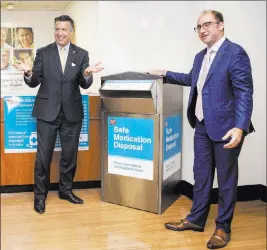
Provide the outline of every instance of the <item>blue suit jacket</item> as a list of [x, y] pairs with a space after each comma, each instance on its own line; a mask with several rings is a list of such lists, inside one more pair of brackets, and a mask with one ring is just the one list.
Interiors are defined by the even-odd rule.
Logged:
[[[251, 118], [253, 106], [253, 84], [251, 68], [249, 57], [242, 47], [226, 39], [220, 47], [216, 54], [209, 71], [202, 91], [203, 111], [205, 124], [208, 134], [213, 141], [221, 141], [222, 137], [231, 129], [235, 127], [243, 129], [246, 134], [255, 131], [251, 122]], [[196, 87], [203, 59], [207, 49], [204, 49], [195, 56], [193, 67], [189, 74], [186, 74], [167, 71], [166, 76], [167, 83], [183, 85], [184, 86], [191, 86], [187, 114], [190, 125], [194, 128], [196, 123], [195, 109], [197, 94], [197, 87]]]

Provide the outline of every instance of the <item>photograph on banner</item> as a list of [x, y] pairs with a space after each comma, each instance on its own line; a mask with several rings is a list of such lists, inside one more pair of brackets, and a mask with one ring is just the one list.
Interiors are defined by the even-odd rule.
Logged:
[[12, 64], [13, 50], [9, 49], [1, 49], [1, 74], [4, 73], [11, 73], [15, 71], [17, 70], [12, 66]]
[[[17, 153], [36, 152], [37, 148], [37, 138], [36, 119], [32, 116], [32, 112], [35, 100], [35, 96], [11, 96], [7, 97], [4, 97], [4, 153]], [[79, 150], [89, 150], [89, 138], [88, 134], [89, 128], [89, 104], [87, 95], [83, 95], [82, 97], [84, 112], [84, 118], [82, 122], [82, 129], [80, 135], [79, 146]], [[55, 151], [61, 151], [60, 141], [58, 136], [55, 147]]]
[[32, 28], [28, 26], [12, 26], [4, 25], [1, 28], [1, 97], [10, 96], [19, 96], [36, 95], [38, 91], [39, 86], [35, 88], [31, 88], [25, 84], [24, 79], [24, 74], [14, 68], [12, 64], [17, 63], [18, 60], [22, 62], [26, 62], [33, 66], [34, 58], [34, 33]]
[[33, 49], [34, 47], [34, 36], [33, 31], [31, 27], [16, 27], [15, 30], [15, 48], [23, 49], [21, 48], [28, 49]]
[[13, 45], [13, 29], [11, 28], [5, 27], [1, 27], [1, 49], [12, 49]]
[[29, 64], [32, 68], [33, 66], [34, 59], [33, 50], [31, 49], [15, 49], [13, 53], [13, 63], [17, 63], [18, 60], [23, 63]]

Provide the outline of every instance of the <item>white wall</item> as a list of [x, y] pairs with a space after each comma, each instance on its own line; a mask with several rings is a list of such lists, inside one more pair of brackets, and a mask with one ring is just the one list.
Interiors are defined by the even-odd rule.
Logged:
[[[75, 40], [76, 45], [85, 49], [89, 52], [89, 64], [92, 65], [99, 61], [98, 54], [97, 36], [98, 27], [97, 29], [98, 24], [97, 20], [98, 12], [98, 6], [97, 1], [82, 1], [78, 2], [74, 1], [67, 6], [67, 8], [61, 13], [71, 16], [75, 23], [75, 32], [76, 42]], [[89, 89], [85, 90], [81, 89], [83, 93], [87, 93], [91, 95], [98, 95], [98, 91], [100, 87], [100, 75], [94, 75], [94, 83]]]
[[6, 23], [17, 25], [28, 25], [33, 28], [34, 36], [34, 51], [41, 47], [48, 45], [50, 43], [54, 42], [54, 18], [62, 13], [58, 11], [6, 11], [1, 9], [1, 24]]
[[[266, 185], [266, 105], [262, 105], [266, 100], [266, 22], [266, 2], [219, 2], [215, 1], [185, 2], [116, 1], [110, 2], [100, 1], [93, 4], [75, 2], [71, 5], [72, 13], [79, 11], [79, 17], [76, 21], [81, 30], [85, 30], [88, 25], [92, 25], [91, 13], [97, 13], [96, 25], [97, 31], [90, 32], [86, 38], [81, 37], [82, 33], [77, 34], [77, 38], [86, 39], [93, 37], [97, 43], [89, 48], [96, 49], [96, 60], [101, 59], [105, 67], [105, 71], [96, 77], [93, 91], [97, 91], [100, 86], [99, 76], [131, 70], [141, 71], [151, 69], [166, 69], [187, 72], [191, 69], [194, 56], [204, 46], [193, 31], [199, 13], [205, 8], [215, 8], [222, 12], [225, 18], [226, 36], [232, 41], [238, 43], [246, 49], [250, 57], [252, 66], [255, 90], [254, 99], [254, 109], [252, 118], [257, 132], [247, 137], [240, 158], [240, 170], [239, 185], [260, 184]], [[186, 109], [190, 90], [184, 87], [184, 99], [183, 162], [183, 179], [193, 184], [193, 136], [194, 132], [189, 125], [186, 116]], [[213, 187], [218, 187], [216, 179]], [[81, 8], [84, 15], [80, 15]]]
[[[69, 14], [75, 15], [76, 10], [82, 10], [83, 15], [79, 15], [75, 21], [80, 28], [81, 32], [76, 32], [77, 42], [79, 46], [78, 39], [87, 40], [92, 38], [97, 41], [96, 47], [90, 47], [88, 43], [84, 45], [91, 55], [90, 49], [96, 49], [97, 53], [95, 60], [100, 59], [103, 63], [105, 70], [99, 74], [94, 76], [94, 91], [98, 91], [100, 87], [100, 76], [123, 72], [128, 70], [139, 71], [144, 71], [159, 68], [189, 72], [192, 66], [193, 60], [196, 52], [203, 48], [202, 44], [198, 42], [197, 36], [193, 29], [196, 23], [196, 18], [204, 6], [204, 2], [152, 2], [114, 1], [110, 2], [100, 1], [93, 5], [88, 2], [76, 2], [71, 3], [68, 9]], [[183, 124], [184, 141], [183, 142], [183, 154], [184, 164], [183, 179], [192, 183], [193, 149], [193, 131], [189, 125], [187, 119], [184, 119]], [[89, 34], [85, 38], [82, 31], [91, 24], [92, 21], [90, 13], [97, 12], [97, 33], [87, 28]], [[184, 117], [186, 117], [186, 110], [189, 94], [189, 87], [184, 90]], [[84, 13], [87, 8], [88, 13]]]
[[[238, 43], [245, 48], [250, 57], [253, 71], [254, 85], [254, 109], [252, 118], [256, 132], [247, 137], [241, 153], [239, 167], [240, 171], [239, 185], [261, 184], [266, 185], [266, 48], [266, 2], [221, 2], [213, 1], [207, 2], [203, 1], [195, 2], [166, 2], [160, 1], [156, 2], [144, 1], [115, 1], [111, 2], [97, 1], [90, 2], [80, 1], [73, 1], [64, 12], [72, 16], [76, 23], [76, 44], [89, 51], [90, 65], [101, 59], [106, 70], [94, 76], [94, 84], [88, 91], [96, 95], [100, 86], [100, 76], [131, 70], [144, 71], [151, 69], [167, 69], [187, 73], [191, 68], [195, 54], [204, 47], [193, 30], [200, 12], [207, 8], [215, 8], [223, 13], [225, 20], [225, 34], [232, 41]], [[3, 12], [2, 21], [24, 21], [32, 24], [36, 32], [36, 47], [44, 46], [53, 40], [53, 19], [60, 12], [7, 12]], [[189, 94], [189, 89], [184, 87], [183, 155], [183, 168], [182, 179], [193, 184], [193, 136], [194, 132], [189, 125], [186, 116], [186, 110]], [[213, 187], [217, 187], [216, 179]]]
[[[100, 47], [100, 57], [105, 63], [106, 67], [105, 74], [109, 74], [131, 70], [132, 71], [146, 71], [150, 69], [162, 69], [179, 70], [183, 72], [189, 72], [191, 68], [195, 53], [203, 46], [197, 41], [196, 34], [193, 29], [195, 25], [195, 18], [203, 8], [203, 3], [199, 2], [164, 2], [160, 1], [156, 2], [129, 2], [99, 2], [98, 26], [99, 30], [98, 43]], [[192, 183], [193, 150], [193, 131], [190, 127], [186, 118], [183, 121], [183, 179]], [[184, 107], [187, 106], [189, 95], [189, 87], [184, 90]], [[184, 118], [186, 115], [186, 108], [184, 108]]]

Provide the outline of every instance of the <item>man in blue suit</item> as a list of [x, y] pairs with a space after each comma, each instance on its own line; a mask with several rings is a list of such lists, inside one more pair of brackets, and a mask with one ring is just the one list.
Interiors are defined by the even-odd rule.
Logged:
[[218, 216], [216, 220], [216, 230], [207, 244], [210, 249], [222, 248], [229, 242], [231, 233], [231, 226], [236, 200], [236, 193], [238, 181], [238, 159], [245, 136], [254, 130], [251, 120], [253, 105], [253, 84], [250, 61], [248, 55], [242, 47], [228, 40], [224, 35], [224, 21], [223, 16], [219, 11], [209, 10], [201, 13], [195, 28], [200, 40], [208, 46], [196, 55], [192, 69], [189, 74], [186, 74], [160, 70], [150, 72], [151, 74], [164, 75], [168, 83], [191, 87], [187, 114], [190, 125], [195, 128], [194, 145], [194, 195], [192, 208], [190, 214], [183, 220], [179, 222], [169, 222], [164, 225], [168, 229], [178, 231], [190, 230], [203, 232], [210, 208], [210, 196], [213, 184], [215, 167], [217, 168], [217, 173], [219, 190], [218, 209]]

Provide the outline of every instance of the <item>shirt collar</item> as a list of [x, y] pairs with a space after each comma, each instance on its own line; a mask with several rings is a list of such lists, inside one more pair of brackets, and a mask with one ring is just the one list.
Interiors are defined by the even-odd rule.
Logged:
[[[70, 41], [64, 48], [65, 48], [67, 53], [68, 53], [70, 45]], [[60, 45], [56, 43], [58, 48], [58, 50], [59, 52], [62, 47], [61, 45], [60, 47]]]
[[210, 51], [217, 52], [224, 41], [225, 41], [226, 37], [224, 36], [218, 40], [212, 47], [208, 48], [207, 47], [207, 52], [212, 52]]

